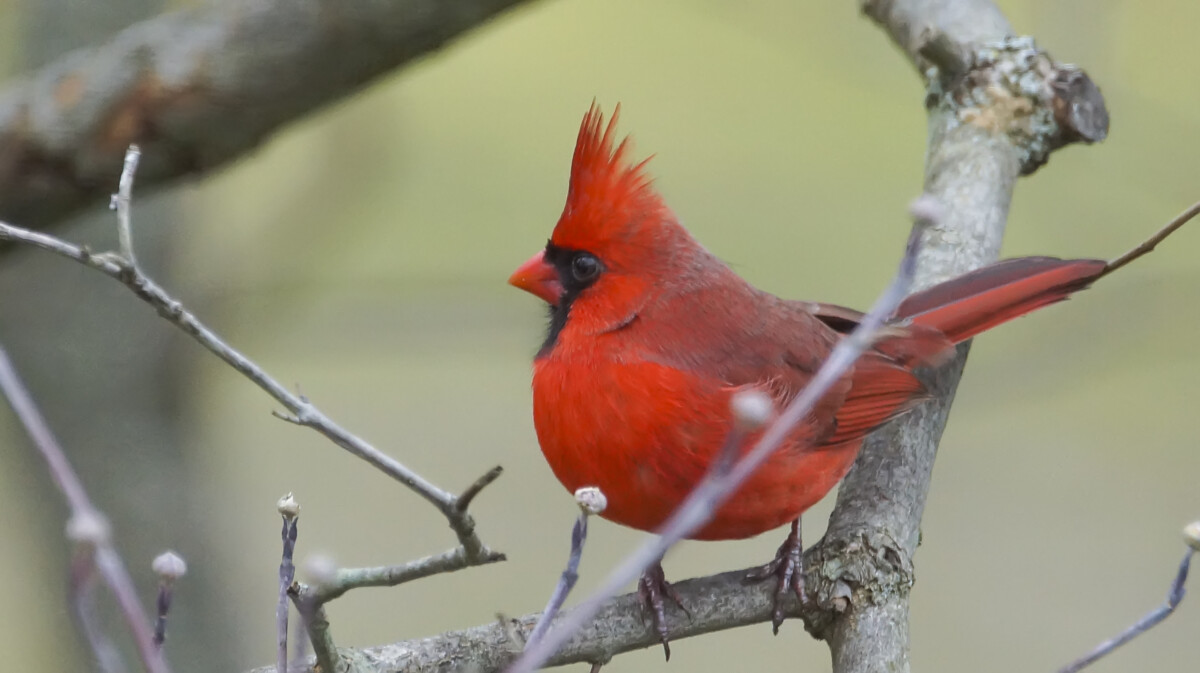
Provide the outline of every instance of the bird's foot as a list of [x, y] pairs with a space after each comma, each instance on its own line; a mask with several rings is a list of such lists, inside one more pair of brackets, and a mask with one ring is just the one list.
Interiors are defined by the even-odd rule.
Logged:
[[774, 578], [776, 583], [773, 601], [772, 623], [774, 634], [778, 634], [780, 626], [784, 620], [784, 598], [789, 591], [793, 591], [802, 605], [807, 603], [804, 579], [803, 556], [803, 547], [800, 530], [800, 520], [793, 521], [790, 533], [778, 550], [774, 560], [747, 574], [746, 580], [750, 582], [759, 582]]
[[643, 611], [643, 622], [646, 612], [650, 615], [653, 626], [663, 646], [666, 660], [670, 659], [670, 651], [664, 599], [668, 599], [676, 605], [690, 620], [691, 614], [683, 605], [677, 592], [666, 580], [661, 563], [656, 563], [644, 572], [638, 582], [638, 593], [641, 600]]

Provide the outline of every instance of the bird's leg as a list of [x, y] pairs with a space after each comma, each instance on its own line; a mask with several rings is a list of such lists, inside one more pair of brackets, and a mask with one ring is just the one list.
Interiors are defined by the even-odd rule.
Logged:
[[649, 613], [655, 630], [664, 649], [666, 660], [670, 660], [670, 651], [664, 599], [668, 599], [673, 603], [691, 619], [691, 614], [683, 605], [677, 592], [666, 580], [661, 561], [646, 569], [638, 581], [638, 593], [642, 603], [643, 614]]
[[801, 533], [801, 521], [799, 517], [792, 523], [789, 535], [777, 551], [775, 559], [747, 575], [747, 581], [758, 582], [772, 578], [777, 581], [773, 602], [772, 625], [776, 636], [784, 619], [783, 598], [790, 589], [794, 592], [802, 605], [807, 602], [804, 580], [803, 555], [803, 547]]

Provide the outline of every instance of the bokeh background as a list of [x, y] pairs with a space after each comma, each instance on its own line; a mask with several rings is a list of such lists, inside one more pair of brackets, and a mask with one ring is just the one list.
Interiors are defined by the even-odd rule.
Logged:
[[[540, 458], [530, 420], [529, 363], [544, 325], [539, 302], [503, 283], [509, 271], [542, 245], [560, 211], [577, 123], [594, 97], [606, 108], [623, 103], [622, 128], [634, 134], [666, 199], [699, 238], [754, 283], [782, 295], [866, 306], [889, 278], [908, 229], [904, 205], [920, 191], [925, 128], [919, 77], [852, 2], [543, 0], [511, 12], [445, 49], [290, 128], [245, 159], [215, 175], [135, 202], [139, 250], [149, 269], [222, 334], [282, 380], [295, 383], [335, 418], [446, 488], [459, 489], [496, 463], [507, 471], [475, 506], [481, 533], [511, 560], [392, 589], [353, 592], [329, 608], [339, 645], [366, 645], [416, 637], [539, 610], [562, 566], [575, 507]], [[1200, 514], [1200, 355], [1200, 231], [1192, 225], [1155, 253], [1076, 299], [977, 339], [942, 447], [924, 522], [912, 608], [913, 666], [920, 671], [1054, 670], [1160, 602], [1181, 553], [1180, 526]], [[179, 550], [193, 571], [179, 586], [168, 647], [177, 671], [238, 671], [273, 661], [273, 612], [279, 549], [275, 499], [292, 490], [303, 505], [298, 557], [324, 553], [349, 566], [398, 562], [447, 549], [454, 541], [440, 516], [411, 493], [311, 433], [271, 418], [272, 401], [103, 277], [43, 254], [23, 250], [0, 255], [0, 333], [97, 497], [151, 600], [150, 557], [164, 547]], [[1104, 90], [1112, 117], [1111, 138], [1097, 147], [1067, 149], [1017, 188], [1005, 253], [1114, 257], [1200, 196], [1200, 56], [1192, 36], [1200, 5], [1192, 1], [1008, 0], [1000, 3], [1018, 31], [1032, 34], [1059, 59], [1082, 64]], [[82, 670], [87, 665], [65, 603], [64, 507], [6, 409], [0, 412], [0, 651], [11, 670]], [[0, 60], [10, 76], [168, 7], [157, 0], [29, 0], [0, 5]], [[616, 658], [605, 670], [828, 670], [828, 649], [789, 623], [778, 638], [764, 625], [679, 642], [667, 669], [657, 649]], [[1175, 617], [1094, 670], [1174, 670], [1194, 659], [1200, 607], [1186, 602]], [[783, 531], [746, 542], [682, 544], [665, 564], [674, 579], [746, 566], [769, 559]], [[638, 533], [601, 523], [593, 527], [580, 588], [585, 592], [640, 538]], [[114, 240], [111, 216], [100, 213], [57, 231], [102, 248]], [[809, 541], [819, 538], [832, 497], [806, 518]]]

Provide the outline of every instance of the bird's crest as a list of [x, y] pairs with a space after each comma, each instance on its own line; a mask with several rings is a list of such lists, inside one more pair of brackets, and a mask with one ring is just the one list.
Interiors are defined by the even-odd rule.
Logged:
[[655, 220], [665, 206], [652, 186], [652, 180], [643, 170], [650, 158], [632, 165], [626, 156], [631, 148], [629, 137], [616, 144], [616, 130], [620, 109], [619, 104], [607, 124], [598, 105], [594, 102], [581, 123], [573, 158], [566, 204], [551, 241], [562, 247], [578, 249], [593, 249], [599, 244], [632, 235], [648, 219]]

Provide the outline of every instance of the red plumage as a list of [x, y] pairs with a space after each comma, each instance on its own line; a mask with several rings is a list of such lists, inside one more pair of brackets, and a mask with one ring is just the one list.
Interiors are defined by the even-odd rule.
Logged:
[[[615, 145], [616, 113], [608, 125], [594, 106], [584, 118], [575, 150], [566, 205], [547, 246], [513, 274], [509, 281], [551, 303], [551, 330], [534, 364], [533, 399], [535, 425], [540, 445], [555, 475], [569, 490], [598, 485], [609, 499], [604, 517], [641, 530], [655, 530], [701, 479], [731, 429], [730, 397], [735, 391], [753, 387], [767, 392], [782, 406], [804, 387], [837, 342], [862, 315], [838, 306], [781, 299], [752, 287], [694, 240], [654, 191], [643, 163], [629, 163], [627, 140]], [[852, 465], [866, 433], [920, 404], [926, 394], [913, 369], [939, 364], [951, 355], [953, 344], [1081, 290], [1106, 270], [1105, 261], [1040, 258], [1008, 259], [908, 297], [884, 335], [781, 446], [694, 537], [701, 539], [747, 538], [793, 520], [835, 486]]]

